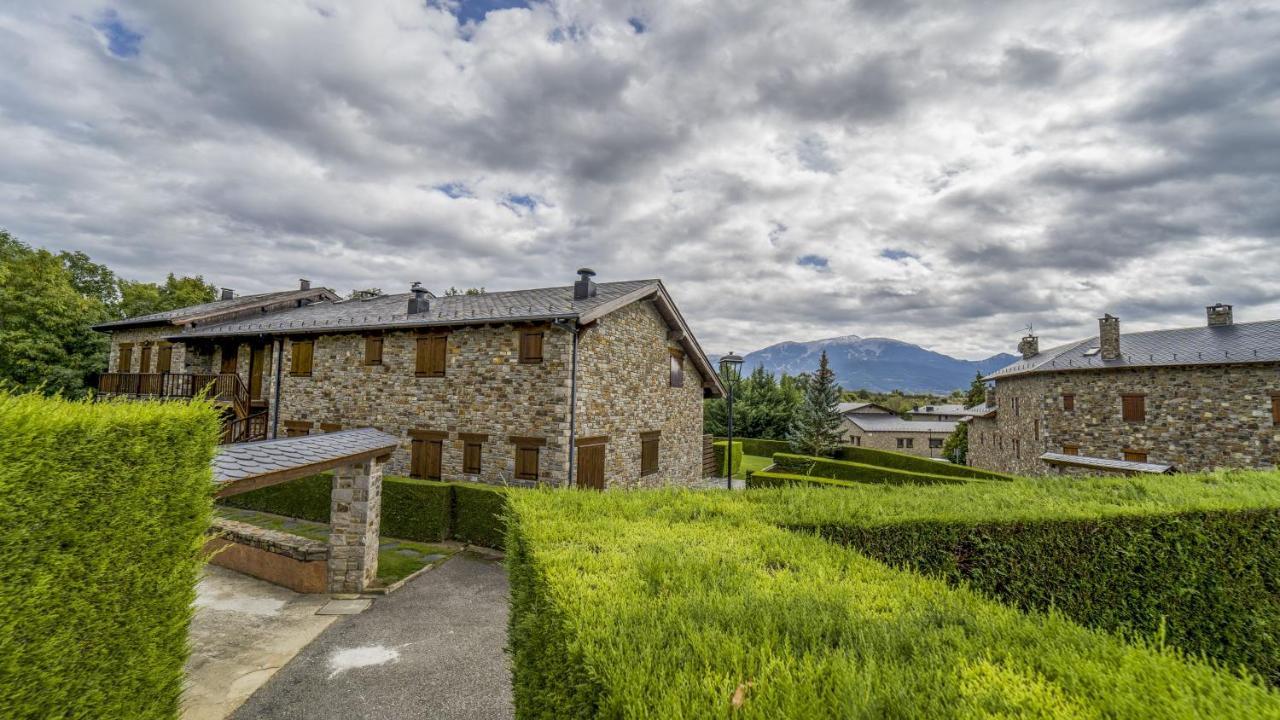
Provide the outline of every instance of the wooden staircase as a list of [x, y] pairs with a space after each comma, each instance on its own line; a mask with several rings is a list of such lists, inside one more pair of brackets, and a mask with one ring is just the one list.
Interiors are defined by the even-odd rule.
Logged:
[[225, 415], [221, 437], [222, 444], [266, 439], [268, 410], [253, 410], [248, 387], [237, 373], [104, 373], [98, 377], [98, 393], [103, 396], [116, 396], [140, 399], [190, 399], [205, 396], [231, 410]]

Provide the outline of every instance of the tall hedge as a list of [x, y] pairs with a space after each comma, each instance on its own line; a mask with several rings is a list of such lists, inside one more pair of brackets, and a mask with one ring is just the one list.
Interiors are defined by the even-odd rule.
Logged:
[[[834, 459], [899, 470], [937, 475], [948, 475], [965, 478], [1009, 480], [1012, 476], [962, 465], [957, 465], [899, 452], [844, 445], [836, 449]], [[735, 438], [735, 442], [742, 441], [744, 454], [769, 457], [777, 453], [796, 453], [788, 441], [747, 438]], [[721, 442], [725, 438], [715, 438]]]
[[969, 482], [988, 482], [984, 480], [946, 475], [902, 470], [859, 463], [785, 453], [776, 453], [772, 459], [779, 472], [855, 482], [902, 484], [949, 484]]
[[[727, 476], [729, 469], [729, 462], [726, 456], [726, 450], [728, 446], [728, 441], [713, 441], [713, 450], [716, 466], [721, 477]], [[740, 472], [742, 467], [743, 446], [742, 442], [735, 440], [733, 443], [732, 456], [732, 466], [735, 473]]]
[[87, 403], [0, 393], [0, 716], [7, 718], [121, 718], [170, 719], [178, 717], [189, 622], [202, 560], [200, 550], [212, 509], [211, 460], [219, 430], [217, 412], [209, 405], [178, 403]]

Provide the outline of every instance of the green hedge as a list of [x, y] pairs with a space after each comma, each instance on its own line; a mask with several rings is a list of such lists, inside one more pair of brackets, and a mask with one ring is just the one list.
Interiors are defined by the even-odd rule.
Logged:
[[772, 458], [779, 472], [795, 475], [803, 475], [863, 483], [918, 484], [949, 484], [971, 482], [987, 482], [982, 480], [962, 478], [954, 476], [908, 471], [844, 461], [785, 453], [776, 453]]
[[20, 719], [69, 718], [177, 719], [188, 648], [187, 634], [202, 558], [199, 548], [210, 521], [213, 489], [210, 464], [219, 431], [217, 411], [202, 403], [86, 403], [0, 393], [0, 717]]
[[[778, 452], [794, 452], [790, 441], [753, 438], [743, 438], [735, 437], [735, 442], [741, 441], [744, 454], [762, 457], [769, 457]], [[715, 441], [727, 441], [727, 437], [716, 437]]]
[[[727, 445], [727, 441], [713, 441], [713, 448], [716, 466], [719, 470], [719, 477], [725, 477], [728, 473], [729, 467], [725, 455]], [[743, 446], [742, 442], [735, 440], [733, 444], [733, 468], [735, 472], [739, 471], [742, 466]]]
[[1169, 650], [1138, 646], [1105, 633], [1083, 628], [1058, 614], [1026, 613], [934, 579], [893, 569], [810, 533], [789, 532], [764, 520], [847, 494], [798, 489], [740, 493], [644, 492], [598, 494], [533, 491], [512, 496], [507, 558], [511, 589], [510, 641], [517, 718], [674, 717], [795, 718], [1117, 717], [1124, 718], [1280, 717], [1280, 696], [1256, 683]]
[[[469, 483], [448, 483], [396, 476], [384, 476], [381, 531], [386, 536], [424, 542], [436, 542], [451, 539], [499, 549], [504, 536], [503, 514], [505, 505], [505, 488]], [[332, 480], [331, 474], [321, 474], [226, 498], [220, 501], [225, 505], [328, 523], [330, 511], [329, 502]]]
[[936, 475], [946, 475], [958, 477], [997, 480], [1012, 480], [1013, 476], [966, 466], [949, 463], [891, 451], [849, 446], [841, 446], [834, 455], [834, 459], [912, 472], [918, 472]]
[[805, 486], [846, 488], [856, 486], [854, 482], [836, 479], [779, 472], [767, 471], [758, 471], [748, 476], [746, 480], [746, 488], [755, 489], [785, 487], [797, 485]]

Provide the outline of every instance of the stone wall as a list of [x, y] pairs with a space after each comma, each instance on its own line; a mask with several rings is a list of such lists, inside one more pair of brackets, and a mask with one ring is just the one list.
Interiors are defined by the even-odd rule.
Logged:
[[[605, 316], [581, 334], [579, 344], [577, 392], [576, 431], [577, 438], [608, 436], [605, 458], [606, 488], [656, 487], [671, 484], [691, 486], [701, 478], [703, 422], [703, 379], [691, 361], [681, 353], [684, 378], [683, 387], [670, 387], [671, 352], [681, 350], [679, 344], [668, 341], [668, 325], [650, 301], [630, 305]], [[641, 476], [641, 433], [660, 431], [658, 472]]]
[[[109, 372], [130, 373], [148, 373], [155, 372], [158, 343], [167, 337], [176, 334], [180, 329], [168, 325], [164, 326], [120, 330], [111, 333], [108, 367]], [[172, 372], [181, 372], [187, 361], [185, 344], [173, 342], [171, 368]], [[119, 365], [121, 343], [129, 343], [133, 344], [131, 367], [122, 369]], [[141, 366], [141, 349], [145, 343], [152, 347], [149, 367], [145, 368]]]
[[[456, 328], [449, 336], [445, 377], [415, 377], [416, 333], [395, 331], [384, 336], [382, 365], [364, 366], [364, 336], [354, 333], [315, 336], [311, 377], [295, 377], [290, 374], [292, 343], [286, 338], [280, 360], [283, 364], [279, 409], [280, 434], [284, 434], [284, 421], [311, 422], [311, 432], [319, 432], [321, 423], [341, 424], [342, 428], [373, 427], [404, 439], [387, 464], [388, 474], [410, 475], [410, 429], [447, 433], [442, 450], [442, 480], [524, 485], [533, 483], [514, 479], [515, 447], [508, 439], [512, 436], [545, 438], [547, 444], [539, 450], [539, 483], [555, 485], [565, 484], [569, 429], [568, 408], [571, 342], [569, 332], [549, 328], [545, 329], [542, 363], [522, 364], [518, 361], [519, 329], [512, 325]], [[483, 447], [480, 475], [463, 474], [463, 442], [459, 434], [487, 434]]]
[[[1194, 472], [1223, 468], [1274, 467], [1280, 460], [1280, 430], [1272, 420], [1270, 394], [1280, 391], [1280, 364], [1164, 367], [1054, 373], [1011, 378], [997, 382], [998, 415], [995, 421], [975, 421], [970, 434], [970, 462], [978, 467], [1021, 474], [1045, 474], [1056, 472], [1036, 458], [1045, 451], [1062, 452], [1064, 445], [1077, 445], [1079, 455], [1123, 460], [1125, 450], [1145, 451], [1149, 462], [1174, 465], [1180, 471]], [[1121, 415], [1121, 394], [1144, 394], [1147, 415], [1143, 422], [1126, 422]], [[1074, 411], [1063, 410], [1062, 394], [1075, 394]]]
[[[946, 432], [922, 430], [918, 432], [896, 431], [883, 431], [867, 432], [845, 418], [842, 424], [845, 434], [845, 444], [873, 449], [886, 450], [928, 458], [939, 458], [944, 456], [942, 446], [951, 433]], [[912, 440], [912, 448], [899, 448], [897, 442], [899, 438], [908, 438]], [[930, 440], [938, 441], [939, 445], [935, 448], [930, 448]]]

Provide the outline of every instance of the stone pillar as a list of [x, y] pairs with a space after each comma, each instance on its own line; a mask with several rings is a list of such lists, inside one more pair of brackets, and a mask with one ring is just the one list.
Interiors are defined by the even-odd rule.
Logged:
[[335, 593], [348, 593], [363, 592], [376, 576], [378, 556], [383, 464], [378, 458], [366, 462], [338, 467], [334, 470], [332, 486], [328, 567], [328, 591]]

